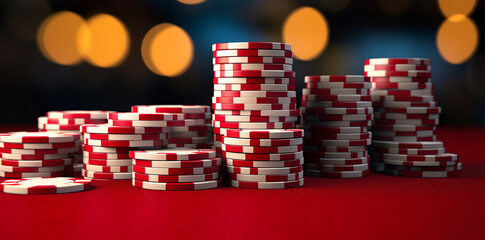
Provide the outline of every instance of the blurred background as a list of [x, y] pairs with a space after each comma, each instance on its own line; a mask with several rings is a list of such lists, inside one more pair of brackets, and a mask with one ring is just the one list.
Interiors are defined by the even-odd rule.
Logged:
[[304, 75], [325, 75], [363, 74], [364, 59], [380, 57], [423, 57], [432, 59], [433, 82], [438, 103], [442, 106], [441, 125], [485, 125], [485, 53], [480, 46], [480, 31], [484, 26], [483, 6], [475, 0], [316, 0], [310, 1], [282, 0], [122, 0], [87, 1], [5, 0], [0, 2], [0, 89], [1, 111], [0, 124], [36, 124], [37, 118], [52, 110], [101, 110], [130, 111], [130, 106], [138, 104], [199, 104], [210, 105], [212, 94], [212, 43], [237, 41], [272, 41], [292, 43], [295, 58], [294, 69], [297, 74], [297, 93], [301, 94]]

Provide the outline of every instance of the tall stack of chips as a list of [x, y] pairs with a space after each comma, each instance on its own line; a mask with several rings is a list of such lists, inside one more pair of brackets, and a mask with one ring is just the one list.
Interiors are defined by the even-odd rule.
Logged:
[[437, 103], [433, 94], [433, 85], [431, 81], [431, 60], [422, 58], [379, 58], [365, 60], [365, 75], [370, 77], [372, 82], [371, 95], [375, 112], [375, 123], [373, 127], [373, 135], [375, 151], [373, 157], [375, 168], [391, 175], [418, 177], [451, 177], [461, 175], [461, 165], [456, 154], [446, 153], [443, 142], [437, 141], [435, 133], [436, 128], [439, 123], [439, 114], [441, 110]]

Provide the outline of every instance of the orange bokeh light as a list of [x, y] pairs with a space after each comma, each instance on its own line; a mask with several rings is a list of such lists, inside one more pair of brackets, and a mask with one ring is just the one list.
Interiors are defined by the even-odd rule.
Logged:
[[479, 33], [475, 23], [466, 16], [462, 14], [457, 14], [447, 19], [439, 28], [437, 36], [437, 43], [438, 49], [442, 57], [447, 61], [454, 64], [460, 64], [468, 60], [475, 52], [478, 46]]

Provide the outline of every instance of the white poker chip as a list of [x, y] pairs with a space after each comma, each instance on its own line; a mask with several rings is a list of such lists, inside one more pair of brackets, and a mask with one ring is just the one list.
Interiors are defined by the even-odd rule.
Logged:
[[78, 192], [86, 190], [91, 188], [91, 180], [85, 179], [74, 178], [66, 177], [57, 177], [51, 178], [46, 178], [15, 179], [2, 181], [1, 185], [2, 191], [6, 193], [17, 194], [24, 194], [28, 195], [39, 194], [48, 194], [67, 193]]
[[72, 142], [80, 140], [80, 135], [75, 133], [53, 132], [12, 132], [10, 133], [6, 133], [0, 134], [0, 142], [19, 143], [57, 143]]

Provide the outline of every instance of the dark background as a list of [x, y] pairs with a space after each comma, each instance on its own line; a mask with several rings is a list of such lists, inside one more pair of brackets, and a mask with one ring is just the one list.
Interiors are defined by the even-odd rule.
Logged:
[[[305, 75], [342, 74], [363, 74], [364, 59], [379, 57], [423, 57], [432, 59], [433, 79], [437, 101], [442, 106], [441, 125], [485, 125], [485, 54], [479, 43], [477, 52], [465, 63], [458, 65], [447, 63], [439, 54], [436, 45], [436, 34], [439, 26], [445, 19], [438, 6], [438, 1], [422, 0], [395, 1], [383, 0], [350, 1], [343, 9], [340, 5], [348, 1], [247, 0], [242, 1], [210, 0], [198, 5], [185, 5], [174, 0], [74, 1], [13, 0], [0, 2], [0, 91], [1, 111], [0, 124], [35, 124], [37, 117], [50, 110], [77, 110], [81, 109], [129, 111], [132, 104], [199, 104], [210, 105], [212, 93], [212, 43], [235, 41], [281, 41], [282, 24], [290, 12], [300, 6], [311, 6], [323, 13], [329, 23], [330, 35], [328, 46], [319, 57], [311, 61], [294, 61], [294, 69], [297, 73], [297, 91], [300, 95]], [[62, 10], [72, 11], [86, 18], [99, 13], [111, 14], [121, 20], [130, 31], [131, 47], [127, 59], [116, 68], [99, 68], [86, 63], [73, 66], [62, 66], [50, 61], [42, 55], [34, 39], [40, 23], [49, 15]], [[146, 32], [155, 25], [166, 22], [181, 26], [190, 36], [194, 45], [194, 59], [188, 70], [180, 76], [173, 78], [157, 76], [145, 66], [140, 53], [141, 42]], [[483, 4], [479, 3], [470, 17], [483, 30]], [[398, 14], [389, 14], [393, 8], [400, 10]]]

